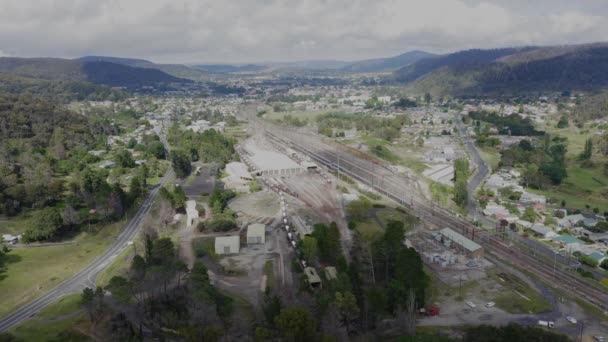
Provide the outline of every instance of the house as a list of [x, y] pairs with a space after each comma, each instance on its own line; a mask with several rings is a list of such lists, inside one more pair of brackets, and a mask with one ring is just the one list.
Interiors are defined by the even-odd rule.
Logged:
[[588, 253], [588, 257], [594, 260], [599, 264], [597, 265], [601, 265], [601, 264], [604, 260], [608, 259], [608, 255], [599, 253], [600, 252], [594, 252], [589, 254]]
[[524, 203], [531, 203], [546, 204], [546, 199], [545, 197], [541, 195], [537, 195], [526, 192], [525, 192], [520, 196], [520, 201]]
[[592, 218], [585, 218], [582, 222], [583, 226], [590, 228], [590, 227], [594, 227], [598, 222], [598, 221]]
[[312, 267], [308, 267], [304, 268], [304, 274], [306, 275], [307, 281], [310, 287], [313, 288], [319, 288], [322, 286], [321, 279], [314, 268]]
[[247, 229], [247, 243], [248, 245], [255, 244], [264, 244], [265, 242], [265, 224], [255, 223], [254, 224], [250, 224]]
[[240, 249], [240, 238], [237, 234], [236, 236], [232, 236], [216, 237], [215, 240], [215, 253], [219, 255], [232, 254], [238, 254]]
[[88, 154], [95, 156], [100, 156], [105, 154], [108, 152], [105, 150], [90, 150], [92, 151], [88, 151]]
[[571, 227], [582, 221], [586, 219], [585, 218], [582, 214], [577, 214], [573, 215], [569, 215], [564, 218], [565, 219], [567, 220]]
[[116, 166], [116, 162], [110, 161], [105, 161], [101, 163], [100, 163], [99, 167], [102, 168], [112, 168]]
[[560, 236], [553, 237], [552, 240], [561, 244], [567, 250], [565, 251], [571, 252], [576, 251], [580, 249], [581, 245], [584, 245], [584, 242], [572, 236], [568, 235], [558, 235]]
[[550, 228], [545, 226], [545, 225], [538, 223], [534, 223], [529, 229], [535, 233], [542, 236], [544, 238], [551, 238], [557, 236], [557, 234]]

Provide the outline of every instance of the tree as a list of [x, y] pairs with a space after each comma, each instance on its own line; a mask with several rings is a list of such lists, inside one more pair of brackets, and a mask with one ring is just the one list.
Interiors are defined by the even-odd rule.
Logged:
[[583, 152], [579, 156], [581, 160], [590, 160], [592, 156], [593, 152], [593, 143], [591, 138], [588, 138], [585, 142], [585, 144]]
[[178, 178], [183, 178], [188, 175], [191, 171], [191, 160], [189, 155], [186, 151], [182, 150], [172, 150], [171, 153], [171, 158], [173, 167]]
[[312, 341], [316, 340], [317, 336], [316, 330], [317, 328], [317, 322], [307, 310], [299, 308], [284, 308], [275, 319], [275, 324], [282, 338], [287, 341], [302, 342]]
[[116, 154], [116, 158], [117, 164], [124, 168], [131, 168], [135, 166], [136, 165], [132, 157], [132, 153], [127, 150], [123, 149]]
[[301, 243], [300, 248], [303, 257], [306, 261], [310, 263], [314, 261], [314, 260], [317, 256], [318, 249], [317, 240], [316, 238], [309, 236], [305, 236]]
[[80, 218], [77, 211], [70, 205], [66, 205], [63, 210], [61, 214], [62, 219], [63, 223], [69, 227], [77, 226], [80, 222]]
[[556, 219], [555, 219], [550, 211], [548, 211], [545, 217], [544, 224], [547, 226], [551, 226], [557, 224], [557, 223]]
[[360, 311], [355, 296], [350, 292], [346, 292], [342, 293], [337, 291], [335, 295], [336, 305], [340, 313], [341, 319], [346, 328], [349, 333], [350, 329], [351, 322], [359, 317]]
[[605, 259], [605, 261], [604, 259], [600, 265], [600, 267], [606, 270], [608, 270], [608, 259]]
[[557, 124], [557, 128], [565, 128], [569, 126], [568, 117], [566, 116], [562, 116], [558, 122]]
[[29, 226], [24, 234], [23, 239], [27, 242], [48, 240], [56, 237], [63, 224], [63, 220], [58, 209], [50, 207], [40, 210], [35, 216], [31, 225]]
[[159, 141], [155, 141], [148, 144], [147, 149], [148, 153], [158, 159], [165, 159], [165, 148], [162, 142]]
[[80, 304], [85, 307], [85, 308], [89, 314], [90, 321], [94, 321], [94, 306], [93, 304], [95, 299], [95, 295], [94, 290], [88, 287], [84, 289], [83, 290], [81, 294]]
[[133, 287], [132, 283], [123, 277], [115, 276], [110, 279], [107, 289], [111, 291], [113, 298], [119, 303], [123, 304], [127, 304], [132, 297], [132, 293]]
[[353, 201], [346, 206], [346, 213], [349, 218], [354, 221], [362, 221], [368, 217], [369, 212], [372, 208], [372, 203], [365, 198], [357, 200]]
[[535, 211], [533, 207], [529, 206], [527, 207], [526, 207], [524, 212], [521, 217], [521, 219], [529, 222], [534, 223], [536, 220], [537, 216]]
[[428, 92], [427, 91], [424, 95], [424, 102], [428, 105], [429, 105], [432, 99], [431, 94]]

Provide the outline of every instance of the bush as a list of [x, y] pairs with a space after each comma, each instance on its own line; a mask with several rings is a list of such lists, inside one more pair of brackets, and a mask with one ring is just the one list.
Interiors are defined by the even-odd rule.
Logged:
[[197, 225], [197, 229], [199, 232], [203, 232], [206, 228], [206, 226], [204, 222], [199, 222]]
[[350, 230], [354, 230], [356, 228], [357, 224], [356, 222], [351, 220], [351, 221], [348, 222], [348, 227]]

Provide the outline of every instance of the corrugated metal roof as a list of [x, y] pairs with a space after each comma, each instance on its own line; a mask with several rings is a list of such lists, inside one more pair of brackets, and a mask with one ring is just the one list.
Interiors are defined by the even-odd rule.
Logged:
[[249, 224], [247, 231], [247, 238], [257, 236], [265, 236], [265, 225], [259, 223]]
[[480, 245], [453, 230], [449, 228], [445, 228], [439, 231], [441, 234], [455, 243], [459, 244], [464, 248], [471, 252], [477, 251], [482, 248]]

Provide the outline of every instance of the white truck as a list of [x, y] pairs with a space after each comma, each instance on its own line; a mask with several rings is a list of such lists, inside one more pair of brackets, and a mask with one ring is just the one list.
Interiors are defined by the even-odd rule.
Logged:
[[538, 325], [549, 328], [554, 328], [554, 322], [552, 321], [547, 321], [539, 320], [538, 323]]

